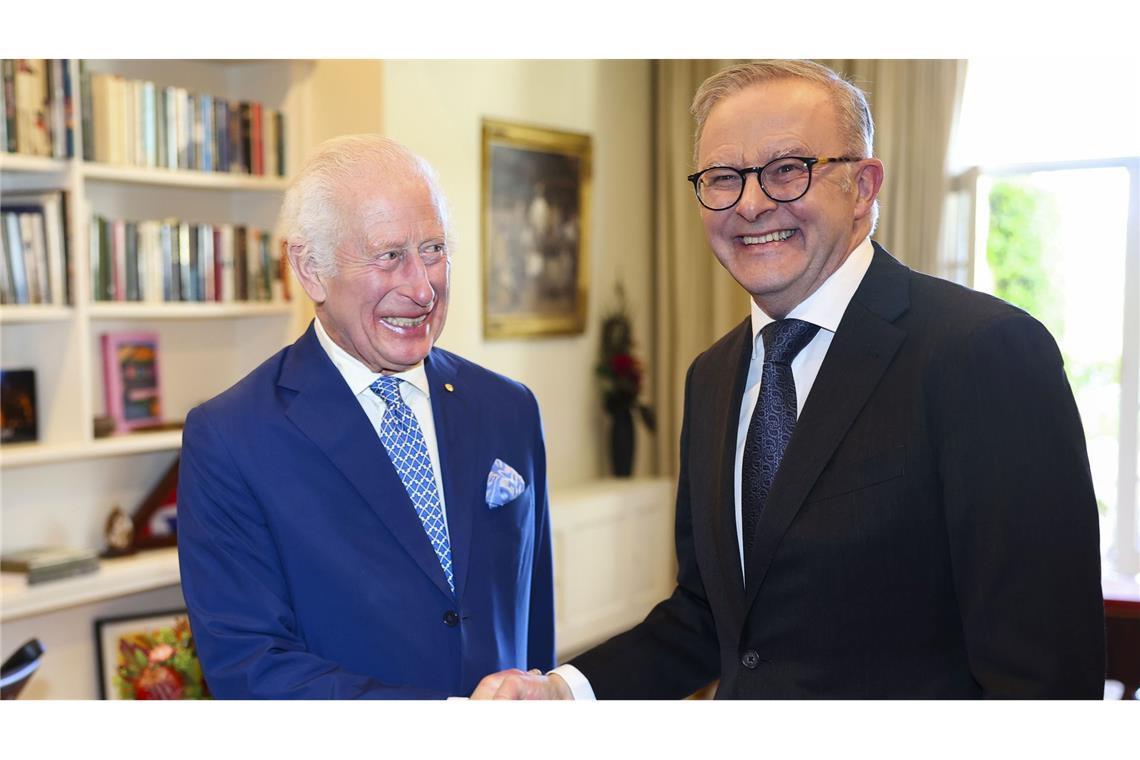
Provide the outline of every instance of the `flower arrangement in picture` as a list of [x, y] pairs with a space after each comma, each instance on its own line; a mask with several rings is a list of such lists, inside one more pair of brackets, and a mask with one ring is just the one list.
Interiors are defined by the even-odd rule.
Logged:
[[612, 419], [611, 452], [615, 475], [625, 476], [630, 473], [634, 441], [632, 422], [633, 412], [637, 412], [648, 429], [654, 432], [656, 420], [653, 408], [639, 400], [645, 378], [643, 365], [633, 352], [634, 343], [631, 322], [626, 309], [624, 290], [619, 282], [616, 288], [618, 306], [604, 318], [601, 331], [601, 351], [596, 373], [600, 381], [604, 409]]
[[195, 650], [188, 621], [185, 616], [178, 616], [170, 626], [121, 636], [118, 643], [118, 661], [115, 680], [119, 699], [154, 700], [211, 699]]

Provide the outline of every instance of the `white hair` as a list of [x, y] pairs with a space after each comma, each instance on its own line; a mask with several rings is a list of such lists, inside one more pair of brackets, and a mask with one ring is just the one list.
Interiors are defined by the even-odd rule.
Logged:
[[285, 194], [280, 215], [279, 226], [291, 255], [303, 259], [308, 257], [316, 273], [329, 277], [336, 274], [336, 252], [351, 224], [344, 216], [343, 199], [344, 187], [355, 180], [373, 175], [382, 183], [389, 179], [415, 177], [427, 183], [449, 238], [450, 232], [448, 207], [435, 171], [427, 161], [396, 141], [373, 133], [332, 138], [320, 144], [294, 179]]

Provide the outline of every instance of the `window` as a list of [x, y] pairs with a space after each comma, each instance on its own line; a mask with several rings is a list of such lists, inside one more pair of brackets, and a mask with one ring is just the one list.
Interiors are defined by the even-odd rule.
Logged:
[[943, 275], [996, 295], [1029, 311], [1049, 329], [1060, 346], [1084, 425], [1101, 522], [1101, 542], [1106, 568], [1129, 575], [1140, 573], [1140, 534], [1137, 524], [1140, 459], [1137, 431], [1140, 421], [1140, 157], [1140, 100], [1124, 94], [1140, 92], [1140, 73], [1119, 61], [1025, 60], [970, 60], [961, 112], [951, 156], [956, 175], [946, 217], [948, 221]]

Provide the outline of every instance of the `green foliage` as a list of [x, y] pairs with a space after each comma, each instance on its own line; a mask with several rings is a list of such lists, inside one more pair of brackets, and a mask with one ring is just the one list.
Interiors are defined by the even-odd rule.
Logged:
[[988, 264], [993, 276], [995, 295], [1025, 310], [1041, 321], [1056, 338], [1063, 333], [1063, 292], [1053, 286], [1053, 271], [1056, 257], [1054, 248], [1050, 244], [1056, 235], [1057, 210], [1051, 197], [1042, 191], [1010, 181], [999, 181], [993, 185], [989, 196], [990, 216], [986, 255]]

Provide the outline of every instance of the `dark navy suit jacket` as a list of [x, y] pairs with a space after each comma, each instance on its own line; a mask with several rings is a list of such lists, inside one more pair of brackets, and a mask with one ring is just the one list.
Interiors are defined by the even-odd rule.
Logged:
[[736, 429], [754, 339], [747, 319], [694, 361], [687, 377], [676, 517], [678, 588], [638, 626], [573, 660], [601, 698], [679, 698], [718, 678], [720, 698], [1101, 698], [1105, 656], [1097, 511], [1081, 423], [1055, 341], [1037, 321], [1007, 303], [907, 269], [876, 244], [873, 262], [843, 316], [772, 484], [743, 573], [738, 549], [733, 488]]
[[[189, 412], [185, 427], [179, 485], [179, 558], [192, 630], [210, 690], [221, 698], [435, 698], [469, 694], [485, 674], [512, 667], [547, 669], [554, 666], [554, 608], [545, 452], [537, 402], [527, 388], [437, 347], [425, 361], [440, 458], [456, 588], [453, 595], [414, 508], [372, 425], [320, 344], [311, 325], [304, 335], [227, 391]], [[512, 501], [493, 509], [485, 501], [486, 478], [496, 458], [513, 467], [527, 483], [524, 492]]]

